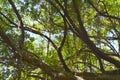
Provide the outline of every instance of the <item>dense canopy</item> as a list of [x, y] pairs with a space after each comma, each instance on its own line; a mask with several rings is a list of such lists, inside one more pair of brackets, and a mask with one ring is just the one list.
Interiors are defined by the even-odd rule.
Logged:
[[5, 80], [119, 80], [120, 76], [119, 77], [120, 72], [119, 67], [120, 69], [120, 0], [0, 0], [0, 79]]

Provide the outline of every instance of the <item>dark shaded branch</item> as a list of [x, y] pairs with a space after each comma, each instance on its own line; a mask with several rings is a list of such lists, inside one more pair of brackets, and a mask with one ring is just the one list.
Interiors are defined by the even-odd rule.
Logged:
[[[120, 38], [116, 37], [108, 37], [100, 36], [99, 38], [101, 39], [110, 40], [118, 40]], [[89, 38], [99, 39], [98, 38], [98, 37], [99, 36], [89, 36]]]
[[96, 56], [103, 59], [112, 63], [117, 67], [120, 68], [120, 62], [112, 58], [107, 56], [106, 53], [103, 52], [96, 47], [94, 43], [90, 40], [88, 35], [85, 29], [84, 28], [84, 27], [79, 14], [79, 11], [76, 5], [77, 5], [75, 1], [76, 0], [73, 0], [73, 2], [74, 8], [78, 18], [78, 21], [80, 25], [79, 26], [81, 27], [82, 35], [81, 33], [78, 37], [83, 40], [92, 51]]
[[59, 48], [60, 52], [65, 42], [67, 35], [67, 26], [65, 18], [64, 20], [64, 35], [61, 43]]
[[[54, 76], [53, 72], [54, 74], [54, 71], [51, 67], [50, 69], [50, 65], [49, 67], [41, 58], [38, 59], [34, 58], [36, 59], [30, 57], [34, 57], [35, 56], [34, 53], [26, 51], [24, 51], [24, 55], [20, 56], [18, 55], [20, 54], [16, 54], [17, 56], [22, 57], [23, 62], [26, 62], [30, 64], [31, 65], [36, 66], [40, 68], [47, 74], [53, 77]], [[9, 38], [7, 34], [6, 36], [6, 34], [2, 29], [0, 26], [0, 37], [3, 39], [1, 40], [9, 46], [7, 47], [10, 47], [15, 51], [19, 53], [20, 51], [19, 50], [15, 45]], [[25, 55], [26, 53], [30, 55]], [[32, 59], [32, 63], [31, 61]], [[1, 58], [2, 60], [2, 57]], [[18, 59], [19, 59], [19, 58], [18, 57]], [[37, 63], [36, 64], [36, 62], [37, 62]]]
[[[63, 11], [64, 13], [65, 18], [66, 16], [66, 22], [67, 20], [70, 25], [69, 26], [74, 33], [78, 34], [80, 33], [78, 33], [79, 31], [79, 30], [76, 26], [72, 19], [70, 17], [67, 10], [66, 10], [58, 0], [55, 0], [56, 2], [60, 7]], [[64, 18], [64, 17], [63, 16], [63, 18]]]
[[42, 80], [46, 80], [46, 78], [36, 75], [32, 75], [28, 74], [27, 76], [37, 78]]
[[60, 60], [63, 65], [64, 69], [69, 72], [71, 72], [71, 71], [66, 64], [64, 58], [63, 60], [63, 56], [61, 52], [61, 51], [64, 45], [67, 35], [67, 26], [65, 18], [63, 19], [64, 21], [64, 35], [61, 43], [59, 48], [58, 49], [58, 56]]
[[104, 12], [99, 11], [99, 9], [98, 8], [93, 5], [95, 4], [91, 4], [93, 3], [89, 0], [86, 1], [99, 13], [99, 15], [109, 18], [116, 19], [116, 20], [120, 20], [120, 18], [115, 16], [109, 15]]
[[[58, 0], [55, 0], [58, 5], [60, 6], [61, 9], [63, 10], [64, 13], [64, 15], [59, 14], [62, 16], [63, 19], [65, 17], [66, 20], [70, 28], [74, 33], [76, 33], [77, 36], [79, 33], [78, 33], [79, 32], [78, 29], [74, 23], [74, 21], [70, 18], [70, 16], [68, 15], [68, 11], [61, 4]], [[51, 0], [47, 0], [54, 8], [59, 10]], [[78, 32], [77, 31], [78, 31]]]
[[[96, 56], [101, 58], [109, 62], [114, 64], [116, 67], [120, 68], [120, 62], [119, 61], [114, 59], [115, 58], [108, 57], [106, 53], [102, 52], [99, 48], [97, 48], [95, 44], [90, 40], [88, 35], [87, 34], [86, 30], [85, 30], [83, 25], [82, 24], [81, 22], [80, 25], [81, 23], [80, 27], [84, 29], [80, 30], [83, 32], [81, 34], [79, 30], [80, 29], [78, 29], [73, 21], [68, 14], [68, 13], [60, 3], [58, 0], [55, 0], [56, 2], [60, 7], [63, 11], [66, 17], [66, 20], [69, 22], [71, 31], [75, 34], [82, 40], [83, 40], [92, 51]], [[47, 0], [48, 2], [51, 0]], [[52, 3], [51, 5], [53, 5]]]
[[12, 7], [19, 21], [18, 22], [18, 27], [22, 28], [21, 29], [21, 37], [20, 35], [21, 39], [19, 43], [20, 49], [22, 49], [24, 45], [24, 40], [25, 34], [24, 36], [25, 32], [24, 31], [22, 19], [20, 15], [15, 6], [13, 1], [12, 0], [8, 0]]
[[113, 56], [118, 57], [119, 57], [119, 55], [111, 52], [110, 51], [107, 55], [111, 57], [115, 57]]
[[105, 71], [103, 64], [102, 59], [98, 57], [99, 64], [101, 72], [104, 73]]
[[[26, 51], [23, 53], [27, 55], [24, 55], [22, 59], [24, 60], [22, 61], [29, 63], [27, 64], [32, 65], [38, 68], [38, 67], [44, 72], [50, 76], [52, 77], [56, 76], [54, 75], [56, 71], [53, 69], [39, 57], [38, 59], [35, 54], [29, 51]], [[28, 52], [29, 52], [29, 53], [28, 54]], [[31, 61], [32, 61], [32, 62], [31, 63]]]
[[78, 61], [73, 63], [74, 65], [79, 63], [80, 64], [87, 64], [87, 66], [91, 66], [99, 70], [100, 71], [99, 67], [96, 66], [88, 62], [86, 62], [82, 61], [84, 62]]
[[[80, 32], [86, 31], [85, 30], [83, 26], [83, 22], [82, 22], [80, 14], [77, 3], [76, 4], [76, 0], [72, 0], [75, 12], [77, 15], [77, 19], [79, 23]], [[85, 35], [87, 35], [86, 33]]]
[[6, 43], [6, 44], [12, 48], [12, 50], [16, 51], [16, 47], [17, 48], [15, 45], [10, 39], [4, 31], [0, 25], [0, 37], [2, 38], [2, 42]]
[[0, 14], [4, 17], [12, 24], [16, 26], [18, 25], [16, 24], [9, 19], [6, 15], [3, 15], [5, 14], [0, 11]]
[[[116, 37], [102, 37], [102, 35], [99, 39], [102, 39], [106, 41], [108, 43], [103, 42], [105, 41], [100, 41], [100, 43], [102, 43], [108, 46], [114, 53], [115, 54], [119, 57], [120, 56], [116, 49], [115, 48], [110, 42], [110, 40], [118, 40], [118, 38]], [[98, 37], [96, 36], [89, 36], [89, 38], [91, 38], [98, 39]]]
[[[65, 14], [64, 15], [60, 13], [62, 12], [59, 12], [63, 19], [64, 23], [64, 36], [59, 48], [58, 47], [58, 51], [56, 52], [58, 52], [58, 56], [62, 64], [64, 69], [69, 72], [71, 72], [71, 71], [66, 64], [64, 60], [62, 55], [61, 50], [65, 42], [66, 37], [67, 33], [67, 23], [66, 25], [67, 20]], [[59, 10], [52, 1], [48, 0], [48, 1], [55, 9]], [[63, 6], [58, 2], [60, 1], [55, 0], [58, 4], [58, 5], [62, 6], [63, 9]], [[66, 6], [64, 11], [66, 11], [67, 7]], [[65, 5], [67, 6], [66, 2]], [[69, 23], [68, 22], [68, 24], [69, 24]], [[70, 24], [70, 26], [71, 26], [71, 25]]]
[[44, 37], [49, 41], [50, 41], [53, 46], [57, 51], [58, 49], [58, 48], [54, 42], [47, 36], [37, 31], [27, 27], [24, 27], [24, 30], [37, 34]]
[[112, 44], [110, 44], [112, 43], [107, 40], [104, 40], [109, 44], [107, 44], [113, 52], [119, 56], [120, 58], [120, 55], [115, 48]]
[[[62, 48], [65, 42], [67, 35], [67, 25], [66, 21], [67, 22], [64, 14], [63, 18], [64, 24], [64, 36], [60, 45], [59, 50], [61, 51]], [[67, 9], [67, 0], [64, 0], [64, 4], [66, 11]]]
[[[56, 45], [50, 38], [43, 34], [37, 31], [31, 29], [27, 27], [25, 27], [25, 31], [26, 30], [39, 35], [44, 37], [49, 41], [52, 43], [53, 47], [57, 50], [59, 58], [61, 62], [66, 70], [67, 71], [69, 71], [70, 73], [70, 71], [65, 62], [62, 55], [61, 50], [62, 47], [58, 48]], [[64, 41], [63, 43], [61, 43], [63, 46]]]

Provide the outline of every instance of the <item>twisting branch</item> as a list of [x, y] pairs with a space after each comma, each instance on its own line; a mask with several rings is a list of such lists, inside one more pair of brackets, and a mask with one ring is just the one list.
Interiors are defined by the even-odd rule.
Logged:
[[[58, 55], [59, 58], [61, 63], [62, 63], [63, 67], [67, 72], [71, 72], [71, 71], [66, 64], [64, 58], [63, 60], [63, 56], [61, 52], [61, 51], [66, 39], [67, 33], [67, 24], [66, 24], [67, 22], [70, 27], [72, 25], [70, 24], [69, 23], [66, 18], [66, 14], [63, 15], [55, 5], [51, 0], [46, 0], [57, 10], [58, 10], [63, 19], [64, 23], [64, 36], [60, 45], [57, 51]], [[64, 5], [66, 6], [64, 9], [65, 12], [67, 9], [67, 1], [65, 0], [64, 3], [65, 1]], [[63, 6], [58, 2], [60, 1], [55, 1], [59, 3], [58, 4], [62, 6], [63, 9]]]
[[60, 60], [63, 65], [64, 69], [69, 72], [71, 72], [71, 71], [66, 64], [64, 58], [63, 60], [63, 56], [61, 52], [61, 51], [64, 45], [67, 35], [67, 26], [65, 18], [64, 20], [63, 18], [64, 22], [64, 35], [61, 43], [59, 48], [58, 49], [58, 55]]
[[12, 0], [8, 0], [12, 7], [19, 21], [18, 22], [18, 27], [22, 28], [21, 29], [21, 34], [20, 38], [21, 38], [19, 43], [20, 49], [22, 49], [24, 45], [24, 40], [25, 34], [24, 36], [25, 32], [24, 31], [22, 19], [20, 15], [15, 6], [13, 1]]
[[67, 22], [65, 18], [66, 17], [63, 18], [64, 24], [64, 36], [61, 43], [59, 48], [61, 52], [61, 50], [65, 42], [67, 34], [67, 26], [66, 22]]

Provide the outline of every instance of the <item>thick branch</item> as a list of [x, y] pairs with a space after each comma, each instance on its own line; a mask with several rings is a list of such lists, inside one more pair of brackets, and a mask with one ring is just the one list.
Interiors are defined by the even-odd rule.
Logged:
[[83, 33], [78, 35], [80, 36], [77, 36], [87, 44], [87, 45], [92, 51], [96, 56], [101, 58], [112, 63], [117, 67], [120, 68], [120, 62], [112, 58], [107, 56], [106, 53], [103, 52], [96, 47], [94, 43], [90, 40], [88, 35], [85, 29], [84, 28], [83, 24], [80, 17], [78, 7], [75, 5], [77, 5], [75, 1], [76, 0], [73, 0], [73, 2], [74, 8], [78, 18], [78, 21], [80, 25], [79, 25], [82, 32], [80, 33]]
[[[71, 31], [75, 34], [82, 40], [83, 40], [92, 51], [96, 56], [101, 58], [109, 62], [114, 64], [116, 67], [120, 68], [120, 62], [119, 61], [112, 58], [108, 56], [107, 55], [107, 54], [103, 52], [99, 49], [98, 49], [94, 43], [90, 40], [88, 35], [87, 34], [86, 30], [84, 28], [83, 24], [82, 24], [80, 19], [80, 27], [84, 29], [80, 30], [82, 31], [82, 33], [80, 32], [78, 28], [77, 28], [75, 24], [71, 18], [68, 14], [68, 13], [60, 3], [58, 0], [55, 0], [56, 2], [60, 7], [63, 11], [68, 22], [69, 22]], [[53, 5], [53, 7], [56, 5], [50, 3], [53, 3], [49, 0], [46, 0], [52, 5]], [[74, 10], [77, 12], [77, 16], [79, 17], [78, 12], [80, 11]]]

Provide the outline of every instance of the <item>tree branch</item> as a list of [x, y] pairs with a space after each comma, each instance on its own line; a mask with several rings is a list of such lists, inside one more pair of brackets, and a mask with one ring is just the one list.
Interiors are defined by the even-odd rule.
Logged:
[[84, 28], [82, 21], [80, 19], [79, 11], [76, 5], [77, 5], [75, 1], [76, 0], [73, 0], [73, 3], [75, 11], [77, 15], [80, 26], [79, 24], [80, 28], [81, 26], [82, 35], [81, 33], [78, 37], [83, 40], [92, 51], [96, 56], [101, 58], [105, 60], [111, 62], [109, 63], [113, 63], [116, 67], [120, 68], [120, 62], [114, 59], [115, 58], [108, 57], [106, 53], [103, 52], [95, 46], [95, 44], [90, 40], [88, 35], [87, 34], [86, 30]]
[[50, 41], [53, 46], [57, 51], [58, 49], [58, 48], [54, 42], [47, 36], [39, 32], [27, 27], [24, 27], [24, 30], [37, 34], [44, 37], [49, 41]]
[[103, 12], [99, 11], [99, 9], [98, 9], [94, 6], [90, 0], [87, 0], [90, 5], [99, 13], [99, 15], [109, 18], [116, 19], [116, 20], [120, 20], [120, 18], [118, 17], [106, 14]]
[[69, 72], [71, 72], [71, 71], [66, 64], [64, 58], [63, 60], [63, 56], [61, 52], [61, 51], [64, 45], [67, 35], [67, 26], [65, 18], [63, 19], [64, 23], [64, 35], [61, 43], [58, 49], [58, 56], [60, 60], [63, 65], [64, 69]]
[[[14, 54], [17, 55], [17, 58], [20, 59], [20, 57], [22, 57], [22, 61], [25, 62], [29, 63], [31, 65], [36, 66], [40, 68], [47, 74], [53, 77], [54, 77], [54, 74], [52, 74], [56, 71], [54, 70], [40, 58], [34, 58], [33, 57], [37, 55], [34, 55], [34, 53], [27, 51], [25, 51], [27, 50], [21, 51], [25, 53], [21, 56], [20, 56], [19, 52], [20, 53], [22, 52], [20, 51], [19, 50], [15, 45], [9, 38], [7, 34], [6, 36], [6, 34], [1, 27], [0, 25], [0, 37], [3, 39], [1, 40], [9, 46], [7, 47], [11, 47], [12, 49], [13, 50], [19, 54]], [[28, 55], [26, 57], [26, 54], [30, 54]], [[1, 58], [2, 60], [2, 57]], [[32, 62], [31, 63], [31, 61], [32, 61]], [[37, 63], [36, 64], [36, 62], [37, 62]], [[32, 57], [32, 58], [31, 58], [31, 57]]]
[[20, 49], [22, 49], [24, 45], [24, 40], [25, 34], [24, 36], [25, 32], [24, 31], [22, 19], [20, 15], [15, 6], [13, 1], [12, 0], [8, 0], [12, 7], [19, 21], [18, 22], [18, 27], [22, 28], [21, 29], [21, 37], [20, 35], [21, 38], [19, 44]]
[[25, 27], [25, 31], [26, 30], [39, 35], [44, 37], [49, 41], [51, 42], [53, 46], [56, 50], [58, 52], [58, 56], [65, 69], [65, 70], [70, 72], [70, 70], [67, 66], [63, 58], [61, 51], [62, 46], [63, 46], [64, 40], [63, 41], [61, 44], [63, 45], [61, 46], [58, 48], [56, 45], [50, 38], [43, 34], [37, 31], [31, 29], [27, 27]]
[[[118, 40], [120, 38], [114, 37], [108, 37], [100, 36], [100, 39], [111, 40]], [[89, 36], [89, 38], [92, 38], [97, 39], [99, 37], [97, 36]]]
[[77, 27], [72, 27], [77, 25], [74, 24], [74, 22], [70, 17], [68, 14], [67, 10], [62, 6], [58, 0], [55, 0], [56, 2], [60, 7], [63, 11], [64, 13], [64, 15], [63, 15], [55, 5], [51, 0], [47, 0], [47, 2], [48, 2], [57, 10], [58, 10], [63, 19], [64, 19], [64, 16], [66, 20], [71, 30], [75, 33], [76, 33], [76, 35], [80, 34], [78, 32], [80, 31], [76, 32], [78, 29]]
[[16, 26], [18, 25], [16, 24], [10, 20], [7, 16], [3, 15], [5, 14], [0, 11], [0, 14], [4, 17], [12, 24]]
[[2, 41], [12, 48], [12, 50], [16, 51], [16, 47], [17, 48], [15, 45], [6, 34], [0, 25], [0, 35], [2, 39]]

